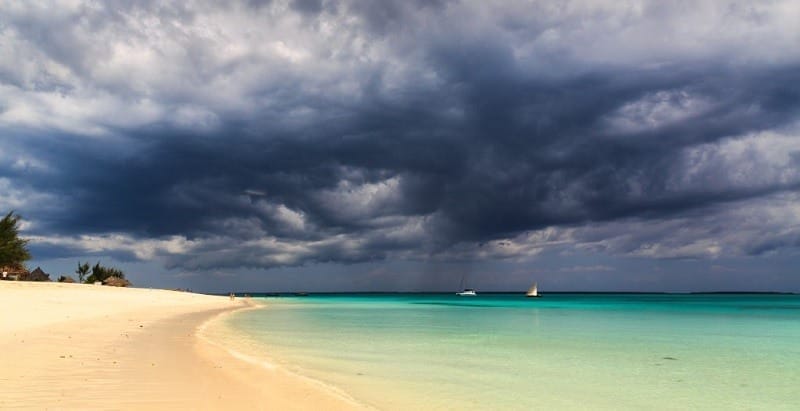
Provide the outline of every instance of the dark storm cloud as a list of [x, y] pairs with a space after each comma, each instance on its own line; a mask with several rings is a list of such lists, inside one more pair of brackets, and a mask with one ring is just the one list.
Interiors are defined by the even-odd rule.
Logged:
[[322, 9], [322, 0], [296, 0], [292, 2], [292, 8], [300, 12], [308, 14], [315, 14], [319, 13]]
[[[470, 3], [293, 1], [288, 3], [248, 1], [245, 6], [185, 8], [146, 2], [113, 11], [80, 9], [47, 16], [45, 11], [12, 9], [4, 44], [29, 44], [35, 52], [17, 51], [30, 64], [2, 68], [4, 156], [0, 171], [9, 191], [47, 196], [44, 202], [25, 204], [34, 236], [76, 238], [100, 243], [98, 250], [138, 259], [166, 254], [168, 265], [193, 268], [299, 265], [308, 262], [355, 262], [389, 258], [508, 257], [535, 252], [536, 246], [566, 242], [608, 252], [659, 257], [712, 255], [726, 248], [704, 243], [739, 216], [734, 212], [771, 196], [792, 195], [799, 191], [797, 121], [800, 110], [800, 58], [761, 60], [763, 49], [747, 47], [744, 62], [726, 56], [737, 36], [722, 33], [700, 52], [676, 46], [658, 57], [638, 49], [632, 36], [629, 52], [599, 14], [586, 5], [589, 33], [578, 32], [577, 15], [558, 15], [540, 4], [542, 16], [510, 2], [488, 18]], [[732, 253], [758, 253], [799, 244], [795, 230], [771, 237], [757, 230], [727, 243]], [[630, 27], [646, 26], [648, 21], [683, 17], [673, 9], [651, 6]], [[72, 255], [76, 245], [51, 239], [40, 251], [53, 256]], [[644, 250], [637, 243], [657, 244], [677, 223], [702, 227]], [[623, 58], [600, 61], [581, 42], [595, 33], [598, 48]], [[255, 34], [242, 34], [224, 22], [239, 19], [242, 27], [263, 21]], [[319, 19], [309, 27], [293, 23], [294, 13]], [[87, 42], [88, 35], [107, 36], [112, 46]], [[67, 33], [60, 37], [44, 26], [56, 20]], [[81, 28], [65, 28], [81, 15], [90, 17]], [[145, 251], [130, 238], [154, 242]], [[558, 234], [526, 236], [550, 228]], [[654, 38], [672, 29], [655, 27]], [[129, 43], [116, 41], [128, 33], [134, 37]], [[640, 236], [622, 235], [635, 226]], [[203, 19], [219, 23], [210, 30]], [[114, 15], [116, 26], [103, 24]]]

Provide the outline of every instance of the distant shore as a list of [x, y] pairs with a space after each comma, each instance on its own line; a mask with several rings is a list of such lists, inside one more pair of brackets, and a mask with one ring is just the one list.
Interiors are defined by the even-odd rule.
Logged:
[[0, 300], [5, 305], [0, 322], [0, 346], [6, 351], [0, 357], [0, 409], [275, 409], [288, 410], [323, 409], [357, 409], [356, 404], [279, 369], [266, 369], [235, 358], [222, 348], [197, 336], [198, 327], [216, 315], [249, 306], [243, 299], [152, 289], [132, 289], [76, 284], [13, 282], [2, 281], [0, 285]]

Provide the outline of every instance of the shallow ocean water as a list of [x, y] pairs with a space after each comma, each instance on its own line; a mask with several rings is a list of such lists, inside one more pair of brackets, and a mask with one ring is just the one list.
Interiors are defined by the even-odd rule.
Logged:
[[216, 326], [214, 337], [233, 349], [252, 358], [261, 358], [341, 389], [357, 400], [380, 409], [459, 410], [597, 409], [800, 409], [800, 295], [574, 294], [546, 294], [541, 299], [528, 299], [520, 294], [485, 294], [474, 297], [460, 297], [450, 294], [340, 294], [303, 297], [265, 298], [266, 308], [235, 313]]

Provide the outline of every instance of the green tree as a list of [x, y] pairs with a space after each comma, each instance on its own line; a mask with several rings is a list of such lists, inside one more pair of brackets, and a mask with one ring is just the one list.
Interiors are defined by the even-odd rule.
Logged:
[[75, 272], [78, 276], [79, 282], [83, 283], [85, 278], [89, 273], [90, 269], [90, 266], [88, 262], [82, 264], [78, 261], [78, 266]]
[[107, 267], [101, 266], [98, 261], [95, 266], [92, 267], [92, 271], [90, 276], [86, 279], [86, 283], [93, 283], [97, 281], [101, 282], [105, 280], [110, 277], [118, 277], [124, 279], [125, 277], [124, 272], [116, 268], [111, 267]]
[[25, 262], [32, 257], [27, 249], [28, 240], [19, 237], [19, 226], [20, 216], [11, 211], [0, 221], [0, 266], [17, 268], [21, 268]]

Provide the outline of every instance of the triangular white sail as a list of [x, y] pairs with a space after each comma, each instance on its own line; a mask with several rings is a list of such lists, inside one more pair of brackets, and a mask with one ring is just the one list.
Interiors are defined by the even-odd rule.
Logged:
[[526, 294], [526, 296], [531, 297], [538, 297], [538, 290], [537, 283], [534, 282], [533, 284], [528, 290]]

